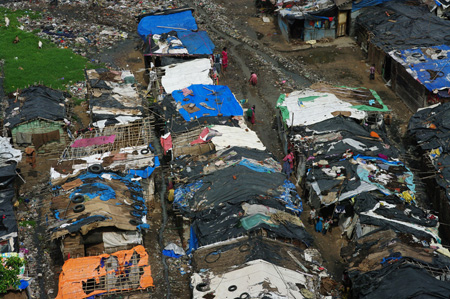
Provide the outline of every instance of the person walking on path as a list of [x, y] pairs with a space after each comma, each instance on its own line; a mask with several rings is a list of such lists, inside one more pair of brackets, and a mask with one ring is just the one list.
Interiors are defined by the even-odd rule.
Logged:
[[251, 75], [249, 81], [251, 85], [256, 86], [257, 84], [258, 78], [257, 80], [257, 75], [253, 72], [251, 72]]
[[375, 64], [372, 64], [372, 65], [369, 70], [370, 72], [370, 80], [374, 80], [375, 78]]
[[221, 52], [222, 56], [222, 60], [221, 58], [222, 65], [222, 69], [223, 73], [225, 73], [228, 66], [228, 58], [227, 47], [224, 47], [222, 53]]
[[290, 175], [293, 169], [293, 164], [294, 156], [291, 150], [289, 148], [288, 153], [283, 159], [284, 163], [283, 162], [282, 172], [286, 174], [287, 175], [287, 179], [290, 179]]

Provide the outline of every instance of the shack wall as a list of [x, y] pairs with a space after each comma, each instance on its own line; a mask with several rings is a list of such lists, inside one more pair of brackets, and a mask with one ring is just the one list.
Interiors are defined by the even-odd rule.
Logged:
[[280, 15], [278, 15], [278, 24], [283, 37], [284, 37], [287, 42], [289, 42], [290, 38], [289, 30], [289, 26], [287, 20]]
[[421, 83], [416, 80], [406, 71], [405, 67], [396, 61], [392, 59], [391, 68], [391, 79], [392, 89], [403, 101], [412, 111], [416, 111], [419, 108], [424, 107], [426, 103], [427, 91], [425, 87]]
[[58, 150], [62, 148], [67, 144], [68, 140], [67, 135], [63, 128], [63, 124], [59, 122], [52, 122], [40, 119], [37, 119], [32, 121], [20, 124], [16, 126], [11, 130], [13, 143], [16, 145], [16, 133], [18, 132], [32, 134], [39, 134], [46, 133], [54, 131], [59, 130], [60, 136], [60, 140], [58, 141], [51, 142], [42, 146], [39, 150], [42, 150], [46, 152], [53, 150]]

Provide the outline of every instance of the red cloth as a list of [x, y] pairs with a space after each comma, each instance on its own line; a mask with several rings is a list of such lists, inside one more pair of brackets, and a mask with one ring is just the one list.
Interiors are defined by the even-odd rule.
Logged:
[[81, 139], [75, 140], [75, 142], [70, 146], [74, 148], [93, 146], [91, 145], [101, 145], [110, 143], [114, 143], [116, 135], [112, 135], [110, 136], [103, 136], [91, 138]]
[[206, 140], [209, 133], [209, 129], [208, 128], [204, 128], [202, 132], [200, 134], [198, 138], [190, 143], [192, 145], [196, 144], [208, 142]]
[[228, 63], [228, 55], [226, 51], [222, 51], [222, 65], [223, 67], [227, 67]]
[[164, 150], [164, 154], [173, 147], [172, 141], [172, 137], [171, 137], [170, 133], [166, 136], [161, 137], [161, 144]]

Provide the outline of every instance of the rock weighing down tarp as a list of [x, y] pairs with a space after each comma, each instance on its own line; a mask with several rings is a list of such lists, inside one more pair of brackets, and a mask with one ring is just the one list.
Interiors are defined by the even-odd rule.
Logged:
[[397, 51], [393, 51], [389, 53], [393, 59], [399, 61], [414, 78], [420, 82], [430, 91], [436, 91], [450, 88], [450, 47], [446, 45], [442, 45], [440, 46], [419, 48]]
[[193, 92], [189, 93], [184, 90], [177, 90], [172, 92], [172, 96], [178, 104], [177, 105], [178, 111], [187, 122], [206, 116], [243, 116], [243, 109], [231, 91], [227, 86], [217, 85], [202, 85], [201, 84], [188, 86], [186, 89]]
[[65, 263], [60, 274], [57, 299], [90, 298], [100, 294], [119, 291], [126, 291], [144, 289], [154, 286], [153, 279], [151, 275], [151, 268], [149, 264], [148, 255], [143, 246], [137, 246], [132, 249], [120, 251], [110, 254], [104, 254], [97, 256], [85, 257], [73, 259], [68, 259]]

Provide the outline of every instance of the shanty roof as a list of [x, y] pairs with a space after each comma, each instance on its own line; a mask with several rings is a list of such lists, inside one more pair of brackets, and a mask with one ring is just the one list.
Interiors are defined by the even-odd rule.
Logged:
[[43, 86], [33, 86], [28, 88], [21, 90], [17, 96], [8, 99], [8, 106], [5, 111], [5, 115], [4, 126], [8, 127], [11, 129], [21, 123], [39, 118], [54, 121], [62, 121], [66, 116], [65, 102], [68, 95], [63, 92]]
[[101, 294], [145, 289], [154, 286], [148, 255], [143, 246], [137, 246], [132, 249], [120, 251], [110, 254], [105, 254], [94, 256], [68, 259], [64, 264], [59, 279], [58, 294], [57, 299], [80, 298], [86, 298]]
[[142, 101], [134, 85], [135, 81], [134, 75], [129, 71], [113, 71], [106, 69], [92, 69], [86, 71], [89, 90], [91, 97], [89, 102], [92, 120], [95, 127], [103, 128], [108, 125], [127, 124], [143, 117]]
[[446, 45], [442, 45], [438, 46], [416, 48], [398, 51], [392, 51], [389, 53], [391, 57], [402, 64], [406, 69], [416, 80], [420, 82], [430, 91], [436, 91], [450, 88], [450, 82], [448, 78], [450, 75], [450, 47]]
[[162, 86], [165, 88], [166, 93], [170, 94], [176, 90], [180, 90], [194, 84], [212, 85], [213, 82], [209, 75], [211, 67], [210, 59], [206, 58], [200, 58], [191, 61], [175, 64], [170, 65], [162, 67], [165, 72], [161, 79]]
[[191, 284], [194, 286], [193, 291], [193, 298], [203, 298], [207, 293], [220, 294], [220, 298], [232, 298], [246, 296], [249, 298], [260, 297], [262, 293], [272, 297], [281, 297], [302, 299], [306, 293], [311, 294], [315, 294], [316, 290], [310, 286], [309, 281], [312, 281], [311, 275], [301, 273], [281, 267], [272, 264], [263, 260], [255, 260], [242, 265], [236, 269], [220, 275], [211, 272], [203, 273], [204, 276], [209, 275], [209, 280], [203, 292], [201, 288], [196, 287], [203, 282], [202, 275], [195, 273], [191, 278]]
[[176, 90], [172, 92], [172, 96], [177, 103], [177, 108], [179, 112], [187, 122], [206, 116], [239, 116], [243, 115], [243, 109], [231, 91], [227, 86], [219, 85], [206, 85], [196, 84], [181, 90]]
[[356, 19], [357, 24], [367, 29], [371, 34], [370, 42], [386, 52], [394, 50], [411, 49], [415, 47], [424, 47], [437, 46], [447, 44], [450, 39], [450, 23], [429, 12], [425, 6], [417, 5], [420, 1], [390, 1], [380, 5], [366, 8]]
[[450, 150], [450, 139], [449, 135], [450, 127], [450, 103], [445, 103], [421, 109], [411, 117], [408, 127], [409, 134], [415, 136], [418, 143], [421, 148], [428, 153], [431, 162], [435, 168], [437, 173], [436, 178], [436, 183], [446, 190], [445, 194], [448, 200], [450, 200], [450, 168], [446, 166], [450, 164], [450, 158], [449, 154]]
[[177, 12], [173, 12], [167, 11], [167, 14], [151, 15], [147, 16], [141, 19], [138, 25], [137, 31], [144, 41], [148, 35], [163, 34], [172, 31], [193, 31], [198, 29], [195, 18], [193, 17], [191, 9], [185, 11]]
[[[95, 173], [89, 171], [67, 181], [62, 185], [53, 187], [54, 190], [59, 190], [60, 195], [52, 198], [51, 210], [56, 221], [49, 229], [52, 233], [52, 238], [56, 238], [79, 231], [83, 235], [87, 234], [90, 230], [100, 227], [115, 227], [122, 230], [135, 230], [140, 228], [137, 224], [129, 222], [136, 217], [130, 214], [132, 211], [137, 210], [141, 213], [140, 223], [146, 223], [146, 218], [147, 210], [145, 201], [143, 197], [143, 191], [139, 180], [135, 180], [132, 174], [124, 174], [109, 172]], [[85, 199], [78, 203], [73, 203], [73, 199], [80, 196]], [[79, 204], [83, 205], [84, 210], [77, 212], [74, 208]]]

